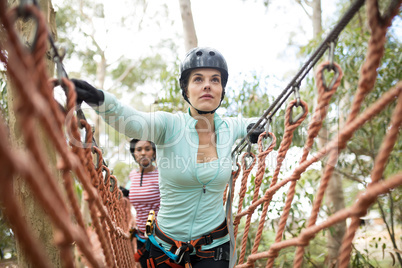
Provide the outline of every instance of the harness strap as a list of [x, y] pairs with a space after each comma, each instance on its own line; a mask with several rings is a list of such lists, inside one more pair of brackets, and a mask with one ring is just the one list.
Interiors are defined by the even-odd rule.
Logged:
[[[214, 239], [222, 238], [228, 234], [226, 219], [223, 223], [210, 233], [199, 238], [195, 240], [190, 241], [186, 244], [190, 244], [194, 246], [195, 248], [200, 247], [203, 245], [208, 245], [212, 243]], [[177, 245], [183, 244], [183, 242], [174, 240], [165, 234], [159, 227], [156, 220], [156, 222], [155, 235], [160, 239], [165, 242], [169, 244], [179, 246]]]
[[144, 233], [139, 230], [137, 230], [134, 234], [134, 235], [139, 242], [143, 243], [144, 244], [140, 247], [137, 247], [137, 251], [135, 252], [134, 257], [136, 262], [140, 262], [141, 257], [142, 257], [147, 250], [147, 246], [146, 245], [147, 241], [146, 237], [145, 239], [140, 237], [139, 234], [143, 234]]
[[[148, 238], [151, 242], [153, 244], [157, 247], [163, 251], [164, 255], [161, 256], [166, 256], [166, 259], [170, 258], [176, 262], [177, 260], [178, 262], [178, 256], [174, 254], [174, 253], [170, 251], [166, 251], [163, 247], [159, 245], [155, 239], [154, 235], [149, 235]], [[163, 260], [159, 262], [157, 262], [157, 266], [158, 265], [163, 262], [165, 261]], [[157, 261], [156, 259], [155, 261]]]
[[135, 236], [137, 239], [139, 241], [145, 244], [146, 243], [146, 239], [140, 237], [138, 233], [136, 233]]
[[156, 220], [154, 230], [157, 237], [168, 244], [172, 245], [169, 251], [167, 251], [162, 247], [158, 244], [153, 235], [149, 236], [150, 241], [156, 246], [162, 250], [165, 254], [162, 256], [155, 259], [156, 265], [166, 262], [169, 258], [173, 260], [177, 263], [180, 263], [184, 260], [186, 267], [191, 267], [190, 260], [190, 255], [196, 248], [196, 256], [203, 258], [213, 258], [216, 260], [222, 259], [222, 252], [215, 252], [214, 250], [210, 250], [202, 251], [201, 248], [202, 245], [208, 245], [212, 243], [216, 239], [224, 237], [228, 234], [226, 219], [223, 223], [210, 233], [199, 238], [198, 239], [187, 242], [178, 241], [174, 240], [165, 234], [159, 227]]

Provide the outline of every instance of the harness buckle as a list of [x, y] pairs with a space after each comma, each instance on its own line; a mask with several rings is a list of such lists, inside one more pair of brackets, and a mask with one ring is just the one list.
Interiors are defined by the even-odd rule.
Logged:
[[193, 252], [194, 250], [194, 249], [193, 245], [189, 242], [186, 243], [183, 243], [181, 247], [177, 248], [175, 255], [178, 256], [178, 260], [174, 262], [176, 262], [178, 264], [182, 262], [184, 256], [184, 258], [185, 263], [190, 263], [190, 259], [189, 254]]
[[217, 248], [216, 248], [215, 252], [214, 257], [213, 257], [215, 261], [225, 260], [228, 261], [230, 260], [230, 253], [225, 250], [224, 249], [223, 247], [219, 247]]
[[208, 245], [212, 243], [213, 242], [213, 238], [211, 234], [206, 235], [204, 236], [205, 242], [206, 244], [204, 245]]
[[178, 264], [182, 261], [184, 254], [185, 253], [181, 251], [181, 247], [177, 249], [175, 253], [176, 256], [178, 256], [178, 260], [174, 262], [177, 264]]
[[222, 260], [223, 258], [223, 248], [221, 247], [217, 247], [219, 248], [216, 248], [214, 256], [214, 260], [217, 261]]

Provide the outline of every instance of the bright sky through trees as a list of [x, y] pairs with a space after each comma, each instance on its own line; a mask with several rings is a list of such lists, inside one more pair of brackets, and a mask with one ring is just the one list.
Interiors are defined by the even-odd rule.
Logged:
[[[261, 1], [223, 0], [191, 0], [192, 9], [199, 45], [215, 47], [223, 53], [228, 62], [230, 74], [232, 78], [241, 73], [248, 73], [253, 71], [265, 75], [270, 75], [279, 77], [291, 70], [297, 70], [298, 66], [296, 59], [298, 45], [306, 44], [312, 37], [312, 29], [311, 22], [300, 6], [293, 0], [273, 1], [267, 10]], [[152, 17], [165, 3], [168, 7], [169, 17], [174, 23], [167, 22], [163, 25], [151, 25], [156, 18], [143, 21], [142, 24], [145, 30], [135, 35], [127, 31], [131, 28], [136, 28], [139, 19], [127, 16], [134, 7], [124, 8], [128, 4], [124, 1], [103, 1], [106, 21], [98, 21], [93, 17], [97, 30], [97, 38], [103, 46], [108, 48], [106, 52], [111, 61], [116, 60], [122, 55], [132, 58], [137, 58], [150, 52], [151, 47], [163, 39], [172, 38], [180, 48], [178, 54], [184, 56], [184, 42], [182, 38], [182, 25], [178, 0], [165, 0], [163, 1], [148, 1], [147, 11]], [[324, 27], [329, 15], [333, 15], [335, 8], [333, 1], [323, 0], [322, 6]], [[117, 26], [121, 18], [126, 18], [127, 29]], [[74, 59], [65, 59], [67, 66]], [[57, 5], [61, 0], [55, 0], [54, 3], [57, 11]]]

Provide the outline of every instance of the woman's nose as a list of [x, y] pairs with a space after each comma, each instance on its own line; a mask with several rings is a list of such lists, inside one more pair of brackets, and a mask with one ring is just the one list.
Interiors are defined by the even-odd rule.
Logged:
[[210, 82], [208, 81], [207, 80], [204, 84], [204, 88], [203, 86], [204, 90], [206, 89], [210, 89]]

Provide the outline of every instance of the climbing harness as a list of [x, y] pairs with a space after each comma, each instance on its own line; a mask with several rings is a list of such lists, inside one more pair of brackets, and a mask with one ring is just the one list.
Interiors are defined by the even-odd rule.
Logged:
[[[168, 259], [172, 260], [177, 264], [183, 264], [187, 267], [191, 267], [190, 254], [195, 251], [197, 257], [204, 258], [212, 258], [215, 260], [229, 260], [229, 253], [223, 251], [219, 247], [217, 251], [209, 250], [201, 251], [201, 247], [205, 245], [209, 245], [215, 240], [226, 236], [228, 232], [226, 220], [219, 226], [211, 232], [197, 239], [185, 242], [175, 240], [166, 235], [159, 227], [156, 220], [155, 220], [153, 229], [155, 233], [148, 235], [150, 240], [153, 245], [161, 250], [165, 254], [152, 260], [155, 266], [165, 263], [169, 261]], [[171, 245], [171, 249], [166, 250], [156, 241], [155, 237]]]

